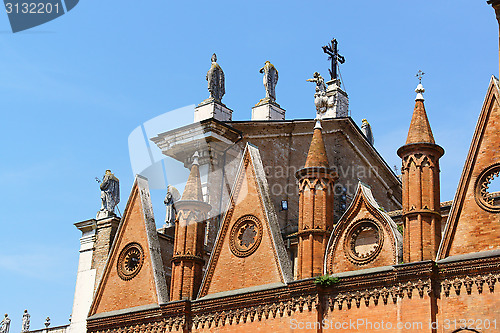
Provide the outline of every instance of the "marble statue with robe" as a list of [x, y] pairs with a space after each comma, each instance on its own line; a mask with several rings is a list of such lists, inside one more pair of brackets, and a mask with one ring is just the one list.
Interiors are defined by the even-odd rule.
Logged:
[[208, 89], [210, 93], [210, 99], [216, 100], [216, 101], [220, 102], [225, 93], [225, 78], [224, 73], [221, 67], [217, 63], [217, 58], [214, 52], [211, 59], [212, 63], [210, 68], [206, 75], [206, 79], [208, 82]]
[[23, 314], [22, 321], [22, 328], [21, 333], [28, 332], [30, 327], [30, 316], [27, 310], [25, 309]]
[[7, 314], [6, 313], [4, 318], [0, 323], [0, 333], [9, 333], [10, 327], [10, 323], [11, 321]]
[[102, 203], [101, 208], [97, 215], [97, 219], [102, 218], [113, 216], [115, 215], [114, 210], [120, 201], [119, 181], [110, 170], [106, 170], [106, 172], [100, 184], [101, 194], [101, 199]]
[[179, 192], [174, 186], [170, 185], [168, 185], [167, 189], [167, 193], [165, 199], [164, 198], [164, 203], [166, 207], [166, 212], [165, 227], [168, 228], [175, 226], [176, 213], [175, 202], [179, 200], [181, 197]]
[[270, 99], [274, 102], [276, 99], [276, 90], [275, 90], [278, 80], [278, 72], [274, 65], [272, 64], [268, 61], [266, 61], [264, 67], [261, 68], [259, 72], [264, 74], [263, 81], [264, 87], [265, 85], [266, 95], [266, 99]]
[[323, 77], [317, 72], [313, 73], [313, 78], [307, 80], [308, 82], [312, 82], [316, 83], [315, 94], [314, 93], [315, 100], [314, 100], [317, 111], [317, 116], [321, 119], [323, 115], [326, 111], [328, 106], [328, 97], [326, 96], [326, 92], [327, 88]]
[[323, 77], [317, 72], [316, 71], [313, 75], [313, 77], [314, 78], [308, 79], [305, 81], [311, 82], [315, 82], [316, 84], [316, 94], [318, 94], [325, 93], [327, 88]]

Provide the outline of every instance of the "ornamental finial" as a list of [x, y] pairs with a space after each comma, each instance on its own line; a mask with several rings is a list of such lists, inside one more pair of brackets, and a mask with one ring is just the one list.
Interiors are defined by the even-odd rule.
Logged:
[[421, 82], [423, 74], [424, 76], [425, 74], [423, 71], [419, 70], [416, 75], [416, 76], [419, 80], [419, 83], [416, 88], [415, 91], [417, 94], [416, 99], [414, 100], [418, 101], [419, 100], [424, 101], [423, 92], [424, 94], [425, 90]]
[[198, 151], [195, 151], [195, 152], [192, 157], [192, 161], [193, 159], [192, 165], [199, 165], [199, 155]]
[[322, 130], [321, 119], [318, 115], [315, 119], [316, 121], [314, 129], [318, 129]]

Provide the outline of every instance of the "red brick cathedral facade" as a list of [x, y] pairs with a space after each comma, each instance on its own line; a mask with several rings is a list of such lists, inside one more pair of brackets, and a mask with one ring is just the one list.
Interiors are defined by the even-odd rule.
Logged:
[[[250, 123], [206, 121], [201, 125], [224, 129], [225, 135], [244, 132], [241, 139], [242, 155], [227, 197], [220, 196], [228, 208], [217, 217], [213, 214], [216, 200], [205, 200], [200, 171], [207, 155], [197, 154], [189, 158], [190, 173], [181, 199], [176, 202], [177, 213], [174, 231], [157, 230], [153, 216], [147, 179], [137, 176], [121, 220], [111, 219], [97, 227], [103, 237], [97, 237], [96, 249], [105, 244], [93, 257], [98, 279], [87, 320], [88, 333], [236, 332], [500, 332], [500, 201], [498, 193], [490, 193], [488, 186], [500, 173], [500, 92], [498, 79], [492, 77], [480, 115], [454, 201], [446, 222], [443, 217], [440, 202], [440, 159], [445, 151], [435, 142], [425, 109], [422, 85], [417, 86], [417, 96], [406, 143], [397, 152], [402, 160], [401, 184], [387, 169], [379, 170], [375, 183], [358, 182], [348, 206], [339, 213], [335, 185], [343, 176], [337, 167], [343, 160], [335, 156], [334, 145], [341, 146], [339, 128], [354, 129], [348, 139], [356, 143], [361, 134], [350, 118], [295, 122], [291, 121]], [[289, 206], [296, 205], [295, 229], [284, 236], [284, 222], [293, 220], [279, 205], [270, 188], [277, 182], [266, 173], [266, 164], [283, 163], [300, 164], [293, 176], [286, 179], [285, 186], [298, 186], [297, 197], [288, 196]], [[290, 126], [295, 135], [285, 136], [294, 151], [304, 151], [296, 158], [273, 157], [277, 152], [265, 145], [271, 144], [254, 133], [272, 133], [277, 128], [288, 132]], [[366, 163], [373, 165], [379, 158], [366, 140], [358, 145]], [[381, 205], [391, 210], [402, 209], [402, 231]], [[497, 13], [500, 18], [500, 1], [490, 1]], [[215, 231], [213, 227], [216, 217], [219, 222]], [[297, 131], [306, 133], [299, 138]]]

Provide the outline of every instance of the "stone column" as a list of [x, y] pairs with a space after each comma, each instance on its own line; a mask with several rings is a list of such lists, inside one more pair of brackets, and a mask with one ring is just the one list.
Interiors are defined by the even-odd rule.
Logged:
[[86, 320], [92, 302], [95, 285], [96, 270], [92, 266], [92, 261], [94, 253], [94, 247], [96, 236], [96, 230], [97, 226], [95, 218], [86, 221], [75, 223], [75, 226], [82, 232], [82, 236], [80, 239], [80, 252], [74, 299], [71, 318], [71, 322], [69, 328], [69, 333], [86, 333]]
[[70, 325], [69, 328], [70, 333], [86, 333], [86, 320], [93, 299], [94, 293], [98, 286], [99, 281], [102, 275], [120, 220], [118, 217], [114, 216], [98, 220], [92, 219], [76, 223], [75, 226], [82, 232], [80, 252], [74, 299]]

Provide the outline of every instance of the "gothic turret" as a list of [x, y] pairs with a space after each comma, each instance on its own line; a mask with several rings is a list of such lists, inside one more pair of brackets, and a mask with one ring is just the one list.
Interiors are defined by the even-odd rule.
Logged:
[[420, 82], [416, 90], [417, 94], [415, 106], [406, 143], [405, 145], [398, 149], [397, 154], [402, 158], [403, 206], [404, 240], [403, 258], [404, 262], [410, 262], [435, 259], [441, 238], [441, 225], [440, 202], [439, 159], [444, 153], [444, 149], [435, 143], [431, 128], [425, 111], [423, 94], [425, 90]]
[[202, 269], [205, 262], [203, 258], [205, 230], [207, 214], [210, 210], [211, 206], [203, 201], [203, 197], [198, 162], [198, 154], [195, 153], [189, 177], [186, 184], [181, 200], [176, 203], [177, 214], [173, 256], [172, 263], [171, 294], [170, 301], [185, 299], [195, 299], [202, 281], [203, 276]]
[[338, 178], [336, 172], [329, 168], [328, 160], [322, 135], [322, 129], [320, 121], [318, 120], [314, 129], [313, 136], [304, 168], [297, 171], [296, 176], [299, 182], [299, 215], [298, 238], [298, 260], [297, 277], [300, 279], [321, 275], [323, 270], [323, 259], [329, 237], [333, 229], [334, 219], [334, 182]]

